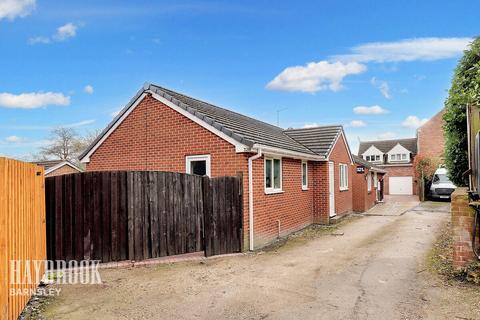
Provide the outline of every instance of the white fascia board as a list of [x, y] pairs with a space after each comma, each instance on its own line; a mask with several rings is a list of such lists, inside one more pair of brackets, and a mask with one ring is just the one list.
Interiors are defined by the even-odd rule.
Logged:
[[170, 101], [159, 95], [151, 91], [146, 91], [152, 95], [152, 97], [191, 120], [204, 128], [218, 136], [229, 143], [235, 146], [235, 149], [237, 153], [247, 152], [251, 150], [249, 147], [237, 141], [223, 132], [210, 125], [204, 121], [193, 115], [189, 112], [178, 106]]
[[361, 154], [362, 156], [367, 155], [384, 155], [384, 153], [382, 152], [377, 148], [373, 145], [371, 145], [365, 152]]
[[87, 163], [90, 162], [90, 157], [98, 148], [117, 128], [130, 114], [136, 107], [146, 96], [144, 92], [130, 107], [117, 121], [103, 136], [92, 148], [80, 161], [83, 163]]
[[387, 152], [389, 154], [406, 153], [411, 153], [411, 151], [407, 149], [402, 145], [399, 143], [397, 143], [394, 147]]
[[65, 165], [67, 165], [76, 170], [80, 172], [83, 172], [83, 170], [67, 161], [63, 161], [56, 165], [52, 167], [51, 167], [47, 170], [45, 170], [44, 174], [46, 175], [64, 166]]
[[347, 150], [348, 156], [349, 154], [350, 164], [352, 165], [354, 164], [354, 160], [352, 155], [348, 144], [346, 140], [345, 136], [342, 131], [335, 139], [335, 140], [331, 147], [327, 156], [327, 160], [329, 160], [330, 156], [338, 141], [340, 137], [341, 136], [342, 136], [345, 146]]
[[312, 155], [299, 152], [286, 150], [281, 148], [272, 147], [259, 144], [253, 144], [255, 145], [251, 148], [257, 150], [261, 149], [263, 153], [267, 156], [281, 156], [290, 158], [295, 159], [309, 160], [316, 161], [323, 161], [327, 160], [324, 157], [316, 155]]
[[143, 93], [117, 121], [103, 136], [81, 160], [82, 163], [87, 163], [90, 161], [90, 157], [98, 148], [117, 128], [130, 114], [147, 95], [147, 93], [151, 93], [152, 97], [166, 105], [181, 114], [218, 136], [231, 144], [235, 146], [235, 149], [237, 153], [247, 152], [251, 150], [249, 147], [245, 145], [240, 143], [224, 133], [198, 118], [182, 108], [179, 107], [170, 101], [153, 92], [148, 90]]

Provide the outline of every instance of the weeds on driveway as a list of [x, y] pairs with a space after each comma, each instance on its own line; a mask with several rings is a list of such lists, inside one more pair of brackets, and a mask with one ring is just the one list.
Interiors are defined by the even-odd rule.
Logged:
[[339, 231], [341, 227], [351, 222], [362, 218], [362, 215], [352, 214], [344, 218], [338, 223], [329, 225], [325, 225], [313, 224], [303, 229], [293, 233], [287, 236], [280, 238], [273, 243], [264, 248], [258, 253], [276, 253], [280, 250], [284, 250], [300, 246], [310, 241], [325, 235], [342, 236], [343, 234]]

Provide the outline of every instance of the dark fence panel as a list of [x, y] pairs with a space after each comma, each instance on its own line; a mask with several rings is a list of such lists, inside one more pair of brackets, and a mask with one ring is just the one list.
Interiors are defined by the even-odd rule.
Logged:
[[104, 262], [128, 260], [140, 260], [196, 252], [204, 250], [207, 256], [242, 251], [242, 192], [241, 179], [237, 177], [210, 178], [178, 173], [149, 171], [109, 171], [107, 172], [89, 172], [46, 178], [47, 236], [47, 248], [48, 258], [52, 260], [100, 260]]
[[205, 255], [209, 256], [230, 253], [242, 251], [243, 235], [242, 195], [243, 197], [242, 179], [235, 177], [221, 177], [210, 179], [205, 177], [203, 182], [204, 188], [204, 204], [205, 226]]

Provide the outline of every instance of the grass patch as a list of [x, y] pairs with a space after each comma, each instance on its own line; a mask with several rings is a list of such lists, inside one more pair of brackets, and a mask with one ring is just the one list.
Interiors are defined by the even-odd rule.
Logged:
[[442, 229], [440, 235], [437, 239], [432, 248], [427, 258], [427, 268], [430, 272], [441, 276], [447, 279], [452, 279], [456, 276], [453, 267], [453, 240], [452, 235], [451, 222], [448, 222]]

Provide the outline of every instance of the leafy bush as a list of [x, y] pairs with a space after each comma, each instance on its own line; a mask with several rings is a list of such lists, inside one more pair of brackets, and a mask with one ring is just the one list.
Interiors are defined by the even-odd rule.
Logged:
[[463, 175], [468, 169], [468, 144], [467, 140], [466, 107], [467, 104], [480, 104], [480, 38], [476, 38], [472, 43], [468, 50], [466, 50], [455, 71], [448, 97], [445, 103], [446, 107], [446, 111], [443, 117], [444, 121], [445, 149], [445, 164], [449, 172], [450, 179], [458, 186], [463, 186], [467, 185], [467, 177]]

